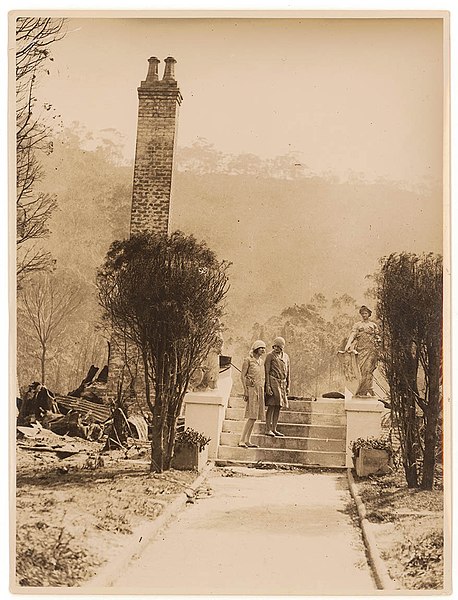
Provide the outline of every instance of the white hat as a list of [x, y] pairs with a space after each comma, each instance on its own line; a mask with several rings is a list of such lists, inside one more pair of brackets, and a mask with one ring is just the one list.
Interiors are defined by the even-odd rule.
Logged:
[[266, 348], [266, 346], [265, 342], [261, 340], [256, 340], [252, 345], [252, 351], [254, 351], [260, 348]]

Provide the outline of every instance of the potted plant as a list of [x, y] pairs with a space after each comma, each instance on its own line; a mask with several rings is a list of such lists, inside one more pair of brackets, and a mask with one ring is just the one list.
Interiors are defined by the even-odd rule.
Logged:
[[376, 474], [376, 475], [389, 473], [392, 469], [393, 465], [392, 456], [393, 458], [393, 450], [390, 441], [383, 437], [378, 438], [372, 437], [366, 438], [358, 438], [352, 442], [351, 447], [356, 474], [360, 477]]
[[191, 428], [188, 428], [183, 431], [176, 434], [174, 449], [174, 453], [172, 459], [172, 467], [178, 470], [197, 470], [199, 473], [204, 467], [208, 460], [208, 445], [211, 439]]

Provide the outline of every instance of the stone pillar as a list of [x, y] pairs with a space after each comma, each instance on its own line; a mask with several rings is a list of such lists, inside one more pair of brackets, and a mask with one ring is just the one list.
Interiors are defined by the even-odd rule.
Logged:
[[138, 117], [136, 151], [133, 182], [130, 234], [145, 232], [168, 233], [169, 213], [178, 108], [183, 100], [174, 74], [175, 59], [171, 57], [166, 58], [163, 80], [159, 80], [158, 68], [159, 60], [155, 57], [150, 57], [147, 76], [138, 89]]
[[345, 391], [345, 406], [347, 426], [346, 433], [346, 467], [353, 467], [351, 446], [352, 442], [358, 438], [376, 437], [380, 437], [381, 433], [381, 419], [384, 408], [383, 404], [372, 397], [362, 397], [354, 396], [347, 388]]
[[185, 424], [185, 428], [191, 428], [198, 432], [211, 438], [208, 454], [210, 460], [216, 459], [220, 436], [227, 406], [232, 386], [231, 368], [220, 374], [216, 389], [209, 389], [204, 391], [190, 392], [186, 393], [184, 400]]

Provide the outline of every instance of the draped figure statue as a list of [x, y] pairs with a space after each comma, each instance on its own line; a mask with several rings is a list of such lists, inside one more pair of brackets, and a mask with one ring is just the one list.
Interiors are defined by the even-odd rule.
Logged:
[[343, 353], [349, 353], [351, 356], [344, 363], [347, 377], [351, 375], [350, 371], [353, 371], [353, 376], [358, 379], [358, 386], [354, 396], [375, 396], [373, 388], [373, 373], [376, 369], [379, 355], [380, 335], [378, 326], [375, 322], [370, 320], [372, 312], [368, 307], [363, 305], [359, 310], [362, 320], [355, 323], [345, 346]]

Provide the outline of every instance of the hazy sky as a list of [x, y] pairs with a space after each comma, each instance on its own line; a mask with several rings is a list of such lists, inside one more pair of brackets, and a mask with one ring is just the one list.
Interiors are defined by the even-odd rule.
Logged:
[[314, 172], [332, 171], [343, 176], [350, 170], [363, 173], [367, 178], [382, 177], [414, 183], [427, 179], [441, 180], [442, 170], [442, 41], [441, 21], [432, 19], [195, 19], [70, 18], [67, 37], [51, 48], [54, 59], [50, 76], [40, 83], [39, 98], [51, 102], [67, 125], [77, 120], [93, 132], [115, 128], [124, 136], [126, 157], [133, 158], [137, 115], [137, 86], [146, 76], [149, 57], [155, 55], [162, 60], [170, 54], [177, 60], [176, 75], [184, 98], [179, 117], [178, 144], [185, 147], [201, 136], [226, 153], [253, 153], [263, 157], [275, 156], [293, 150], [303, 153], [303, 161]]

